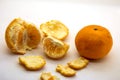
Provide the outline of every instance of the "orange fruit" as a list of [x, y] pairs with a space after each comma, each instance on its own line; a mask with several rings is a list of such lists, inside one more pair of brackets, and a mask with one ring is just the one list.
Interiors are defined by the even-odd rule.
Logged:
[[111, 35], [109, 31], [109, 30], [104, 27], [97, 25], [90, 25], [86, 26], [80, 30], [77, 34], [75, 38], [75, 44], [78, 51], [80, 55], [89, 59], [98, 59], [102, 58], [108, 54], [111, 49], [113, 44], [113, 40]]

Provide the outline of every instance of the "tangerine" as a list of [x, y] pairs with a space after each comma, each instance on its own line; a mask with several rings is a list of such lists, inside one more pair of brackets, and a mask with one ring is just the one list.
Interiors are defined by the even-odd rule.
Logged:
[[108, 54], [111, 49], [113, 44], [113, 40], [111, 34], [108, 29], [107, 29], [104, 27], [97, 25], [89, 25], [84, 27], [77, 33], [77, 34], [75, 38], [75, 44], [78, 51], [80, 55], [89, 59], [98, 59], [102, 58]]

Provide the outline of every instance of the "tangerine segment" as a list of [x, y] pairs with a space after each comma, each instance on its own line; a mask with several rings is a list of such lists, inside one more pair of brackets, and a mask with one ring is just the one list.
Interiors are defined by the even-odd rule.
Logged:
[[23, 20], [19, 18], [15, 18], [8, 26], [5, 33], [5, 38], [8, 48], [10, 48], [11, 51], [15, 53], [24, 54], [25, 54], [27, 49], [30, 50], [33, 48], [36, 48], [38, 45], [40, 41], [41, 36], [40, 35], [39, 31], [37, 29], [34, 24], [26, 22]]
[[20, 42], [21, 44], [21, 37], [23, 37], [23, 33], [22, 32], [24, 31], [24, 27], [22, 25], [24, 21], [23, 20], [15, 19], [8, 25], [8, 26], [5, 33], [5, 38], [7, 45], [11, 50], [12, 52], [16, 52], [19, 53], [24, 54], [24, 49], [21, 48], [22, 44], [19, 45], [21, 46], [18, 46]]
[[61, 58], [66, 55], [69, 48], [69, 45], [65, 43], [50, 36], [46, 37], [45, 37], [43, 41], [43, 46], [44, 52], [45, 52], [47, 56], [53, 59], [57, 59]]
[[80, 30], [77, 34], [75, 38], [75, 44], [78, 51], [80, 55], [89, 59], [98, 59], [102, 58], [108, 54], [112, 47], [113, 43], [112, 37], [109, 31], [107, 31], [109, 30], [101, 26], [97, 25], [89, 25], [85, 27]]
[[27, 31], [27, 37], [26, 35], [27, 39], [27, 45], [32, 48], [36, 48], [38, 45], [40, 41], [41, 37], [39, 30], [38, 30], [34, 24], [28, 23], [24, 25], [26, 26], [25, 27]]
[[51, 36], [60, 40], [62, 40], [66, 38], [68, 36], [69, 32], [68, 28], [62, 23], [60, 21], [56, 20], [52, 20], [50, 21], [49, 21], [40, 25], [40, 28], [46, 36]]
[[86, 59], [82, 57], [79, 58], [72, 61], [68, 62], [68, 66], [76, 70], [86, 67], [89, 61]]
[[43, 68], [46, 63], [45, 59], [41, 56], [22, 56], [20, 57], [19, 58], [19, 62], [23, 65], [24, 65], [26, 69], [31, 70], [38, 70], [42, 68], [42, 66]]
[[57, 76], [53, 76], [50, 72], [42, 72], [41, 76], [40, 77], [41, 80], [60, 80]]
[[60, 73], [64, 76], [71, 77], [69, 76], [74, 76], [76, 73], [77, 72], [68, 66], [61, 65], [57, 65], [56, 71]]

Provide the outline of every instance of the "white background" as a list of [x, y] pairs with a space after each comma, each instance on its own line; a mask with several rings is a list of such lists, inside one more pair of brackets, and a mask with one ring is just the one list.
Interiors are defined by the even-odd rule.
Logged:
[[[45, 1], [37, 0], [19, 0], [21, 1], [13, 0], [0, 0], [0, 80], [39, 80], [39, 75], [40, 77], [41, 72], [50, 72], [57, 76], [62, 80], [120, 80], [120, 0], [59, 0], [61, 1], [53, 0], [43, 0]], [[41, 55], [46, 59], [47, 63], [44, 68], [38, 71], [28, 71], [21, 66], [18, 61], [18, 57], [23, 55], [16, 55], [10, 52], [10, 51], [6, 45], [4, 37], [5, 35], [5, 30], [9, 23], [16, 17], [20, 17], [25, 20], [31, 22], [33, 22], [39, 29], [39, 25], [44, 22], [54, 19], [59, 20], [65, 24], [69, 29], [70, 32], [69, 35], [65, 41], [66, 42], [70, 45], [70, 48], [67, 54], [63, 59], [57, 60], [53, 60], [46, 57], [43, 53], [42, 48], [40, 44], [38, 48], [31, 51], [28, 51], [25, 55]], [[112, 48], [109, 54], [104, 58], [100, 60], [92, 61], [89, 63], [87, 67], [81, 70], [78, 70], [76, 76], [72, 77], [64, 77], [55, 71], [56, 65], [59, 64], [65, 64], [69, 61], [79, 57], [79, 55], [75, 47], [74, 42], [74, 38], [77, 32], [83, 27], [90, 24], [94, 24], [101, 25], [107, 28], [111, 32], [113, 39], [114, 43]]]

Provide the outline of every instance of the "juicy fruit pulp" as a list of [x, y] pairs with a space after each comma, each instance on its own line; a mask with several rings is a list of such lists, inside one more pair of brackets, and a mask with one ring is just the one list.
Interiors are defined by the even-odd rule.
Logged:
[[66, 55], [67, 52], [69, 48], [69, 45], [65, 43], [50, 36], [49, 37], [45, 37], [43, 41], [43, 45], [44, 51], [48, 57], [55, 59], [57, 59], [61, 58], [65, 55]]

